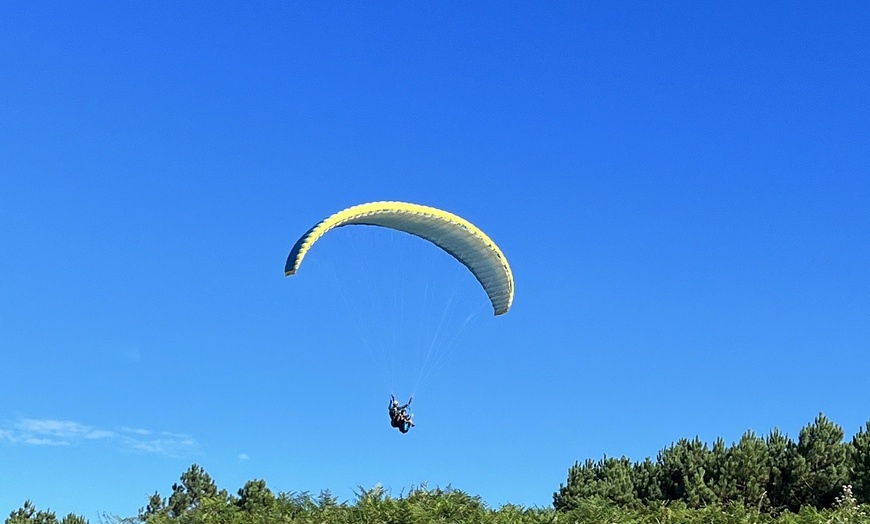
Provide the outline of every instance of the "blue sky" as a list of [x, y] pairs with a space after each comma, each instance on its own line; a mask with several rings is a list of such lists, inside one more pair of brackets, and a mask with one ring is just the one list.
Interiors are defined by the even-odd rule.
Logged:
[[[714, 6], [679, 1], [661, 5], [580, 1], [540, 3], [377, 3], [215, 2], [203, 5], [7, 2], [0, 8], [0, 256], [0, 511], [11, 512], [28, 499], [60, 513], [133, 515], [155, 489], [166, 495], [181, 473], [195, 461], [232, 493], [250, 479], [263, 478], [273, 490], [318, 492], [327, 487], [344, 500], [380, 482], [395, 493], [424, 482], [480, 494], [488, 504], [548, 505], [573, 462], [607, 454], [641, 460], [682, 437], [735, 440], [748, 428], [764, 435], [776, 426], [793, 437], [821, 411], [852, 435], [870, 418], [867, 370], [870, 366], [870, 73], [869, 9], [864, 1], [837, 4], [733, 2]], [[507, 254], [516, 278], [516, 300], [510, 314], [493, 319], [476, 284], [434, 249], [359, 228], [318, 245], [297, 276], [284, 278], [283, 263], [296, 238], [321, 218], [352, 204], [387, 199], [410, 201], [452, 210], [485, 230]], [[406, 298], [383, 265], [424, 269], [422, 281], [449, 290], [475, 317], [454, 341], [450, 338], [415, 401], [418, 427], [405, 437], [388, 427], [387, 394], [408, 395], [404, 373], [385, 379], [385, 360], [410, 368], [419, 362], [412, 328], [361, 299], [363, 286]], [[375, 333], [399, 328], [398, 342], [366, 342], [358, 326]], [[345, 263], [369, 276], [342, 285]], [[377, 261], [393, 245], [402, 256]]]

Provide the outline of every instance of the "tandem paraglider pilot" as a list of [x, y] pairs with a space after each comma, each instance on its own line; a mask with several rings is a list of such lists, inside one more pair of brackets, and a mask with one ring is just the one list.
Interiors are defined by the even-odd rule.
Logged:
[[391, 426], [398, 429], [403, 434], [408, 432], [410, 428], [415, 425], [412, 420], [413, 414], [408, 414], [408, 409], [414, 397], [410, 398], [407, 404], [400, 406], [399, 403], [391, 393], [391, 399], [389, 407], [389, 413], [391, 421]]

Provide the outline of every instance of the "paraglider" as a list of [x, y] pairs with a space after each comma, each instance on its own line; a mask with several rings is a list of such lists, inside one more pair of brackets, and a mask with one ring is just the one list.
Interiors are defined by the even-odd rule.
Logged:
[[410, 428], [416, 426], [413, 422], [413, 414], [408, 414], [408, 409], [414, 397], [411, 397], [406, 405], [400, 406], [399, 403], [391, 393], [391, 399], [389, 407], [389, 413], [391, 421], [391, 427], [397, 428], [403, 434], [408, 432]]
[[504, 254], [492, 240], [476, 226], [456, 215], [436, 208], [403, 202], [376, 202], [355, 206], [336, 213], [317, 224], [302, 236], [293, 247], [285, 265], [285, 276], [295, 275], [305, 256], [316, 241], [331, 230], [348, 225], [367, 225], [385, 227], [417, 236], [434, 244], [451, 255], [470, 270], [483, 288], [492, 304], [495, 315], [502, 315], [510, 309], [514, 295], [513, 275]]
[[[285, 266], [285, 276], [297, 274], [306, 255], [318, 240], [333, 229], [351, 225], [365, 225], [382, 227], [410, 234], [428, 241], [452, 256], [471, 272], [486, 294], [496, 316], [502, 315], [510, 309], [514, 298], [514, 282], [512, 273], [506, 258], [500, 249], [483, 231], [459, 216], [437, 208], [404, 202], [384, 201], [358, 205], [339, 211], [318, 223], [297, 240], [288, 257]], [[390, 411], [391, 426], [406, 434], [414, 424], [408, 410], [411, 400], [402, 407], [391, 394]]]

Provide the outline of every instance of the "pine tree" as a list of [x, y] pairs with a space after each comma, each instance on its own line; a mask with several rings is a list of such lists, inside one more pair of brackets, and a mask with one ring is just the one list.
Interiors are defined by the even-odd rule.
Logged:
[[832, 507], [837, 497], [848, 482], [848, 447], [843, 441], [844, 433], [841, 427], [833, 423], [820, 413], [814, 422], [801, 430], [797, 447], [798, 461], [794, 470], [795, 476], [795, 491], [800, 503], [819, 508], [827, 508]]
[[567, 485], [560, 484], [559, 490], [553, 495], [553, 501], [554, 508], [558, 511], [568, 511], [576, 508], [579, 501], [595, 495], [596, 465], [591, 459], [587, 459], [582, 465], [578, 462], [568, 470], [568, 474]]
[[758, 507], [762, 506], [770, 476], [770, 469], [768, 452], [764, 440], [756, 436], [754, 432], [749, 430], [741, 436], [740, 441], [728, 450], [727, 464], [723, 470], [721, 483], [727, 486], [727, 491], [724, 495], [724, 500], [735, 501], [742, 501], [746, 506]]
[[638, 502], [633, 479], [631, 462], [624, 456], [618, 459], [605, 457], [597, 464], [597, 477], [595, 483], [595, 491], [597, 495], [620, 506], [635, 506]]
[[169, 498], [167, 508], [171, 516], [180, 516], [200, 506], [205, 499], [219, 497], [227, 498], [225, 491], [219, 492], [214, 482], [201, 466], [194, 464], [180, 476], [181, 484], [173, 484], [172, 488], [173, 492]]
[[796, 444], [784, 434], [780, 432], [778, 428], [774, 428], [765, 441], [768, 458], [768, 480], [766, 488], [768, 503], [763, 509], [777, 514], [784, 510], [789, 509], [796, 512], [799, 508], [794, 491], [794, 481], [793, 470], [796, 457]]
[[662, 476], [662, 490], [667, 500], [683, 500], [689, 507], [698, 508], [703, 507], [715, 502], [715, 494], [707, 484], [709, 474], [711, 453], [707, 445], [696, 438], [691, 441], [682, 439], [659, 453], [658, 460]]
[[249, 480], [244, 487], [238, 490], [239, 499], [235, 502], [237, 507], [249, 513], [260, 512], [267, 511], [275, 505], [276, 501], [276, 497], [268, 487], [267, 489], [265, 480]]
[[714, 443], [711, 450], [710, 465], [710, 469], [708, 477], [710, 481], [709, 485], [715, 494], [718, 501], [723, 504], [729, 501], [737, 500], [737, 483], [735, 478], [731, 471], [733, 467], [733, 449], [726, 446], [723, 438], [719, 437]]
[[568, 485], [560, 485], [560, 490], [554, 494], [554, 506], [557, 510], [566, 511], [576, 508], [580, 501], [598, 497], [621, 506], [635, 506], [639, 502], [634, 482], [635, 476], [631, 462], [624, 456], [618, 459], [606, 456], [597, 463], [588, 458], [582, 465], [578, 462], [569, 470]]
[[856, 500], [861, 504], [866, 504], [870, 503], [870, 421], [868, 421], [853, 438], [851, 442], [851, 455], [850, 482], [852, 486], [852, 492]]
[[138, 516], [138, 521], [146, 521], [148, 517], [166, 512], [166, 503], [165, 499], [161, 497], [159, 493], [155, 491], [149, 498], [148, 505], [144, 508], [140, 508]]
[[658, 464], [648, 457], [642, 462], [636, 463], [632, 469], [633, 477], [633, 484], [635, 488], [637, 499], [645, 505], [656, 504], [665, 500], [662, 490], [661, 470]]
[[5, 524], [88, 524], [88, 521], [82, 517], [71, 513], [59, 520], [54, 512], [49, 510], [43, 511], [41, 510], [37, 511], [36, 507], [30, 500], [26, 500], [23, 506], [17, 510], [10, 513], [10, 516], [6, 519]]

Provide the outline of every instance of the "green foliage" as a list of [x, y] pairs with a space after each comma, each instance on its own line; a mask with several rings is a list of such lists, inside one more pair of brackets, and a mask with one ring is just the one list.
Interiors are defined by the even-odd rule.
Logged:
[[597, 464], [591, 459], [587, 459], [582, 465], [578, 462], [570, 468], [569, 467], [567, 485], [560, 484], [559, 490], [554, 495], [554, 500], [553, 504], [556, 509], [560, 511], [566, 511], [575, 509], [580, 501], [590, 498], [596, 495], [595, 489], [596, 475], [595, 469]]
[[[737, 502], [693, 508], [684, 501], [620, 504], [596, 495], [572, 501], [572, 508], [561, 511], [550, 508], [529, 508], [508, 504], [497, 509], [489, 508], [477, 497], [451, 487], [430, 489], [423, 485], [397, 497], [379, 485], [371, 489], [358, 488], [354, 501], [342, 503], [327, 490], [314, 497], [307, 493], [273, 493], [263, 480], [250, 480], [238, 492], [238, 497], [227, 496], [225, 490], [219, 490], [201, 468], [195, 465], [183, 477], [181, 485], [194, 503], [178, 514], [173, 513], [158, 492], [148, 498], [148, 509], [140, 513], [148, 524], [424, 524], [432, 523], [469, 524], [797, 524], [870, 524], [870, 507], [859, 504], [848, 486], [843, 487], [831, 508], [821, 509], [806, 506], [795, 512], [785, 510], [776, 516]], [[597, 474], [597, 484], [605, 491], [623, 485], [625, 471], [632, 471], [632, 485], [637, 486], [637, 480], [652, 471], [655, 464], [649, 460], [632, 465], [624, 458], [577, 464], [579, 470]], [[39, 512], [28, 500], [22, 508], [11, 513], [5, 524], [88, 524], [82, 517], [71, 515], [58, 522], [53, 512]], [[134, 524], [133, 520], [103, 516], [99, 524]], [[705, 460], [729, 449], [714, 444]], [[757, 448], [757, 437], [747, 433], [745, 447]], [[678, 452], [684, 453], [697, 451], [697, 444], [690, 443]], [[735, 460], [732, 454], [725, 452], [723, 465]]]
[[237, 507], [243, 511], [250, 513], [254, 513], [267, 512], [273, 508], [278, 501], [270, 489], [266, 487], [266, 482], [263, 480], [251, 480], [246, 483], [244, 487], [238, 490], [238, 499], [235, 503]]
[[659, 453], [658, 462], [662, 472], [662, 490], [667, 500], [682, 500], [691, 508], [701, 508], [716, 502], [716, 495], [709, 485], [714, 467], [711, 453], [708, 447], [696, 437], [692, 440], [682, 439]]
[[768, 501], [765, 507], [773, 513], [778, 513], [788, 508], [800, 507], [792, 493], [794, 482], [792, 471], [796, 456], [796, 445], [785, 435], [780, 432], [777, 427], [773, 429], [766, 440], [768, 454], [769, 472], [767, 484], [767, 493]]
[[620, 506], [633, 506], [639, 503], [634, 484], [634, 476], [632, 471], [633, 467], [629, 459], [624, 456], [618, 459], [605, 457], [599, 464], [600, 475], [598, 481], [600, 495]]
[[55, 513], [49, 510], [45, 511], [37, 510], [35, 506], [30, 500], [26, 500], [21, 508], [10, 513], [9, 517], [5, 520], [5, 524], [88, 524], [88, 521], [82, 517], [71, 513], [59, 520], [57, 518]]
[[835, 522], [851, 522], [860, 519], [866, 519], [870, 513], [867, 508], [860, 506], [854, 496], [851, 485], [844, 485], [842, 489], [842, 493], [836, 497], [834, 505], [835, 513]]
[[627, 506], [636, 505], [640, 502], [635, 486], [636, 475], [632, 463], [625, 457], [617, 458], [605, 457], [600, 461], [586, 460], [583, 464], [577, 463], [569, 470], [569, 476], [567, 485], [560, 485], [559, 491], [554, 494], [554, 507], [558, 510], [563, 511], [575, 509], [579, 501], [592, 497], [597, 497]]
[[761, 508], [766, 497], [766, 491], [770, 478], [770, 470], [768, 450], [764, 440], [751, 431], [747, 431], [736, 445], [722, 451], [724, 460], [720, 465], [718, 483], [719, 500], [723, 502], [742, 502], [746, 505]]
[[729, 446], [720, 437], [709, 447], [698, 439], [682, 439], [659, 452], [654, 462], [649, 458], [632, 464], [625, 458], [578, 462], [569, 469], [567, 482], [553, 495], [553, 506], [560, 513], [570, 513], [585, 507], [588, 500], [602, 500], [624, 508], [680, 503], [691, 509], [738, 507], [770, 515], [801, 515], [801, 508], [832, 509], [844, 486], [854, 486], [855, 499], [860, 504], [870, 500], [870, 422], [848, 443], [843, 442], [843, 430], [820, 414], [813, 422], [802, 429], [797, 444], [775, 428], [765, 439], [750, 431], [745, 432], [738, 442]]
[[851, 442], [851, 457], [850, 480], [853, 491], [856, 498], [860, 503], [870, 503], [870, 421], [868, 421], [853, 438]]
[[149, 497], [147, 506], [139, 511], [138, 521], [162, 522], [166, 519], [183, 516], [202, 507], [204, 512], [210, 511], [217, 507], [231, 503], [232, 499], [225, 490], [218, 490], [216, 484], [200, 465], [194, 464], [180, 476], [181, 483], [175, 483], [172, 487], [172, 492], [167, 501], [157, 491]]
[[147, 506], [139, 510], [139, 520], [145, 521], [148, 516], [160, 514], [164, 512], [166, 507], [166, 503], [165, 499], [161, 497], [159, 493], [155, 491], [155, 493], [150, 496]]
[[[404, 496], [394, 497], [380, 485], [368, 490], [360, 486], [353, 503], [341, 503], [328, 491], [324, 491], [316, 498], [307, 493], [273, 493], [262, 480], [252, 480], [240, 489], [238, 498], [223, 499], [219, 496], [205, 496], [199, 505], [177, 514], [164, 510], [140, 513], [148, 524], [246, 524], [278, 522], [288, 524], [302, 523], [395, 524], [440, 522], [477, 524], [498, 523], [524, 523], [553, 522], [554, 510], [529, 509], [508, 505], [498, 512], [488, 508], [478, 497], [450, 487], [429, 489], [425, 486], [413, 488]], [[159, 494], [149, 497], [149, 505], [158, 506]]]
[[[200, 465], [194, 464], [180, 476], [181, 484], [172, 485], [173, 494], [169, 496], [168, 508], [171, 515], [178, 516], [197, 508], [207, 500], [215, 498], [219, 496], [216, 484]], [[221, 493], [222, 498], [226, 498], [225, 493]]]
[[644, 461], [636, 464], [632, 470], [637, 499], [645, 505], [656, 504], [664, 500], [664, 495], [662, 489], [661, 469], [648, 456]]
[[795, 495], [801, 506], [808, 505], [818, 508], [831, 507], [843, 486], [848, 483], [849, 466], [847, 460], [851, 457], [848, 448], [843, 442], [844, 433], [842, 428], [833, 423], [820, 413], [814, 422], [801, 430], [797, 447], [797, 456], [793, 468]]

